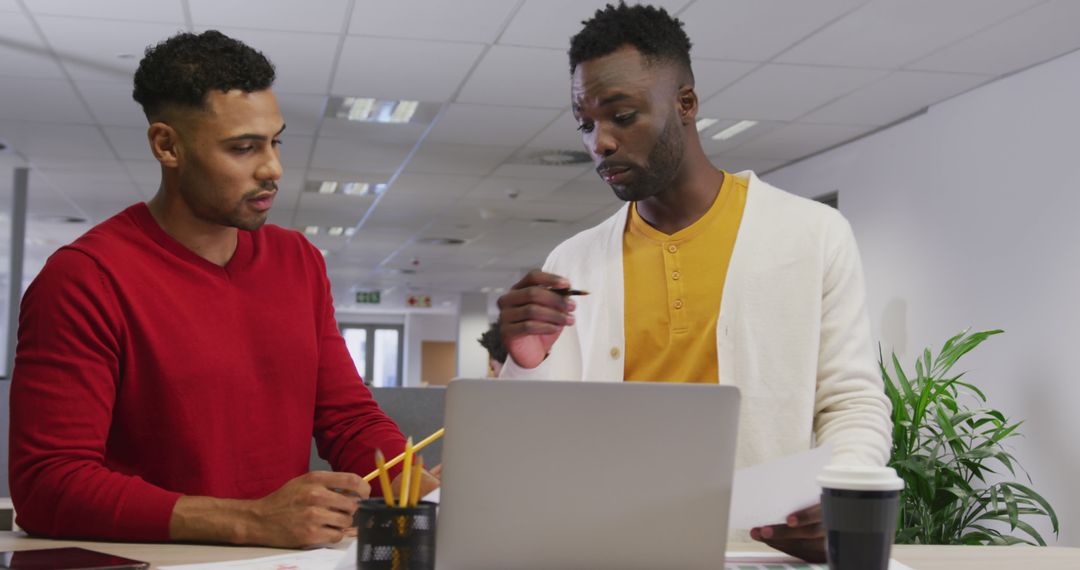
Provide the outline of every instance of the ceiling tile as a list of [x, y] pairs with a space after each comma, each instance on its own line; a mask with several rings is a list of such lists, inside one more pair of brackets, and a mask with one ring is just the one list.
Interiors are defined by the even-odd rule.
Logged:
[[853, 138], [868, 131], [870, 127], [862, 127], [792, 123], [738, 147], [730, 152], [728, 156], [754, 159], [791, 160], [807, 156]]
[[102, 127], [108, 140], [115, 149], [120, 159], [125, 160], [146, 160], [154, 158], [148, 145], [147, 128], [127, 127], [109, 127]]
[[679, 17], [685, 22], [685, 29], [693, 44], [692, 53], [694, 57], [764, 62], [816, 31], [822, 26], [863, 4], [866, 0], [817, 0], [809, 3], [804, 0], [726, 0], [722, 2], [698, 1], [688, 7]]
[[88, 180], [104, 180], [129, 179], [126, 167], [121, 161], [113, 160], [70, 159], [60, 162], [53, 162], [37, 165], [34, 171], [49, 174], [67, 174], [84, 176]]
[[34, 30], [28, 18], [20, 13], [4, 13], [0, 20], [0, 76], [9, 77], [53, 78], [64, 78], [63, 72]]
[[115, 158], [97, 128], [89, 125], [78, 125], [0, 120], [0, 132], [12, 149], [27, 157], [29, 162], [36, 165], [40, 162], [47, 162], [51, 159], [59, 160], [74, 159], [107, 160]]
[[594, 174], [591, 179], [579, 179], [568, 182], [546, 196], [547, 200], [592, 205], [615, 205], [623, 203], [615, 195], [612, 189]]
[[157, 161], [149, 159], [151, 158], [148, 151], [146, 159], [140, 160], [125, 160], [121, 162], [131, 177], [144, 194], [148, 193], [152, 194], [156, 190], [160, 183], [161, 175], [161, 166]]
[[570, 110], [566, 110], [526, 144], [528, 147], [553, 150], [583, 150], [581, 135], [577, 129], [577, 123]]
[[133, 183], [125, 177], [119, 177], [113, 180], [100, 180], [88, 179], [78, 174], [60, 174], [58, 175], [46, 175], [51, 185], [79, 204], [95, 200], [119, 201], [128, 200], [133, 203], [142, 199], [142, 195]]
[[727, 87], [759, 66], [757, 63], [726, 61], [702, 59], [692, 61], [692, 68], [694, 72], [695, 84], [695, 90], [700, 101], [704, 101], [718, 92], [722, 89]]
[[508, 157], [515, 149], [499, 146], [487, 146], [424, 142], [407, 166], [406, 172], [415, 173], [478, 175], [487, 175]]
[[566, 65], [566, 55], [564, 50], [514, 47], [496, 45], [491, 47], [463, 87], [457, 100], [463, 102], [555, 108], [564, 109], [569, 102], [570, 80]]
[[520, 164], [508, 162], [501, 165], [491, 174], [498, 177], [519, 178], [534, 178], [538, 179], [571, 180], [585, 172], [593, 170], [593, 166], [579, 164], [560, 166], [552, 166], [532, 164]]
[[292, 222], [295, 211], [291, 209], [280, 207], [275, 204], [275, 207], [271, 209], [266, 222], [284, 228], [292, 229]]
[[847, 94], [887, 74], [885, 71], [875, 70], [768, 64], [703, 103], [698, 116], [719, 118], [790, 121], [834, 99]]
[[467, 193], [466, 197], [470, 199], [481, 199], [490, 201], [496, 205], [504, 202], [542, 200], [565, 183], [561, 180], [548, 178], [544, 179], [510, 178], [492, 176], [486, 178]]
[[999, 74], [1009, 73], [1080, 48], [1080, 34], [1076, 34], [1076, 22], [1080, 21], [1080, 4], [1072, 0], [1057, 0], [1040, 5], [1005, 22], [941, 50], [909, 66], [914, 69]]
[[311, 165], [314, 168], [334, 169], [344, 171], [382, 173], [392, 173], [396, 171], [412, 149], [411, 145], [376, 144], [353, 138], [342, 138], [320, 137], [317, 142]]
[[327, 96], [319, 95], [307, 95], [287, 93], [280, 93], [275, 88], [275, 94], [281, 111], [287, 127], [286, 136], [297, 134], [302, 135], [311, 135], [315, 133], [321, 122], [327, 100]]
[[239, 40], [260, 51], [273, 63], [277, 71], [274, 89], [284, 93], [313, 94], [327, 94], [330, 83], [333, 63], [339, 41], [338, 36], [325, 34], [295, 33], [276, 31], [249, 30], [234, 28], [222, 28], [222, 33]]
[[938, 0], [871, 1], [861, 8], [829, 26], [777, 58], [777, 62], [807, 64], [869, 67], [894, 69], [926, 55], [941, 47], [966, 37], [1028, 8], [1042, 0], [951, 0], [945, 3]]
[[327, 224], [334, 225], [354, 226], [373, 203], [376, 198], [368, 196], [328, 195], [307, 192], [300, 195], [297, 211], [307, 214], [341, 214], [345, 219], [352, 220], [342, 224]]
[[[309, 211], [300, 207], [295, 213], [292, 220], [296, 228], [302, 228], [309, 225], [315, 225], [320, 227], [320, 231], [325, 231], [325, 228], [331, 226], [352, 227], [363, 217], [367, 205], [356, 204], [351, 209], [321, 210]], [[333, 237], [331, 236], [319, 236], [323, 237]]]
[[751, 170], [760, 175], [762, 173], [783, 165], [790, 161], [786, 160], [766, 159], [757, 159], [722, 156], [710, 156], [711, 162], [729, 172], [736, 173], [747, 170]]
[[314, 142], [313, 137], [290, 134], [287, 138], [283, 137], [280, 149], [280, 159], [284, 168], [289, 169], [294, 169], [306, 167], [311, 153], [311, 149]]
[[37, 79], [24, 78], [17, 80], [5, 80], [0, 82], [0, 119], [92, 124], [93, 120], [71, 87], [69, 81], [54, 79]]
[[[499, 39], [499, 44], [536, 47], [555, 48], [563, 51], [563, 74], [568, 75], [568, 63], [565, 58], [565, 51], [569, 48], [569, 39], [582, 28], [581, 22], [592, 17], [597, 10], [602, 8], [611, 0], [526, 0], [514, 17], [504, 33]], [[690, 0], [657, 0], [648, 3], [667, 9], [670, 13], [677, 13]], [[632, 1], [628, 4], [638, 4], [641, 2]]]
[[110, 19], [168, 23], [181, 25], [185, 22], [181, 0], [160, 0], [149, 2], [142, 0], [113, 0], [85, 2], [66, 0], [23, 0], [26, 6], [34, 15], [50, 15], [69, 16], [100, 19]]
[[188, 0], [193, 24], [200, 29], [222, 27], [238, 27], [259, 29], [334, 33], [340, 33], [346, 27], [344, 22], [348, 0], [320, 0], [304, 2], [276, 2], [271, 6], [257, 6], [246, 0]]
[[385, 183], [389, 181], [393, 173], [391, 172], [367, 172], [321, 168], [311, 168], [307, 170], [307, 180], [350, 182]]
[[301, 168], [285, 168], [281, 178], [278, 181], [278, 194], [274, 204], [281, 206], [292, 208], [298, 203], [303, 193], [305, 176], [305, 169]]
[[[64, 66], [74, 79], [92, 79], [112, 81], [130, 81], [146, 47], [161, 42], [183, 30], [177, 25], [170, 24], [105, 20], [95, 20], [92, 25], [87, 25], [87, 20], [82, 18], [44, 16], [36, 18], [54, 51]], [[131, 58], [117, 58], [119, 54], [135, 55]]]
[[357, 0], [353, 11], [349, 30], [350, 34], [419, 39], [493, 43], [516, 3], [504, 0]]
[[135, 196], [129, 198], [97, 199], [90, 197], [75, 200], [76, 204], [80, 210], [90, 217], [90, 223], [97, 224], [111, 217], [137, 202], [143, 201]]
[[877, 82], [829, 104], [801, 118], [802, 122], [880, 126], [898, 120], [928, 106], [987, 82], [992, 77], [983, 75], [902, 71], [896, 72]]
[[497, 201], [485, 198], [464, 198], [455, 204], [456, 208], [483, 210], [491, 212], [495, 218], [523, 220], [533, 220], [538, 219], [562, 222], [571, 222], [579, 220], [590, 214], [592, 210], [575, 201], [527, 200], [505, 200]]
[[403, 228], [411, 228], [415, 231], [419, 231], [432, 217], [455, 202], [456, 196], [430, 195], [425, 196], [402, 194], [396, 194], [389, 192], [382, 197], [376, 207], [369, 222], [392, 222], [399, 225]]
[[87, 103], [97, 122], [102, 125], [115, 126], [141, 127], [145, 129], [149, 123], [140, 106], [132, 97], [133, 86], [130, 81], [126, 82], [82, 81], [77, 83], [77, 88]]
[[359, 121], [352, 121], [335, 117], [326, 117], [319, 135], [337, 138], [357, 138], [368, 142], [406, 145], [415, 145], [428, 128], [428, 123], [391, 124]]
[[713, 126], [700, 133], [700, 138], [703, 149], [709, 155], [719, 154], [739, 146], [787, 124], [787, 122], [775, 121], [760, 121], [732, 137], [722, 140], [716, 140], [711, 137], [740, 121], [733, 119], [720, 120]]
[[346, 39], [333, 83], [333, 94], [395, 99], [412, 99], [422, 101], [443, 101], [449, 99], [461, 83], [483, 50], [483, 44], [473, 44], [360, 37], [352, 36]]
[[487, 145], [520, 146], [533, 137], [557, 116], [558, 111], [546, 109], [453, 103], [444, 112], [426, 139], [435, 142]]
[[460, 197], [478, 184], [481, 179], [475, 176], [466, 176], [439, 174], [402, 173], [391, 185], [387, 192], [396, 195], [414, 196], [418, 197], [427, 196], [445, 196], [455, 198]]

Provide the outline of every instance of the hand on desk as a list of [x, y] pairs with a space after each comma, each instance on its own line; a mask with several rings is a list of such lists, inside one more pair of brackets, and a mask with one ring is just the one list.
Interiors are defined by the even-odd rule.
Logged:
[[311, 472], [290, 480], [277, 490], [262, 498], [254, 500], [222, 499], [211, 497], [183, 496], [175, 504], [170, 521], [170, 537], [176, 541], [232, 543], [292, 548], [340, 542], [354, 522], [352, 516], [357, 507], [357, 497], [366, 498], [370, 496], [370, 487], [360, 475], [337, 472]]
[[503, 343], [516, 363], [525, 368], [535, 368], [544, 360], [564, 327], [574, 323], [572, 312], [576, 305], [569, 297], [552, 291], [551, 289], [569, 288], [571, 283], [565, 278], [535, 269], [526, 275], [498, 300], [500, 312], [498, 321]]
[[819, 504], [790, 514], [787, 518], [786, 524], [770, 525], [751, 529], [751, 538], [764, 543], [771, 547], [809, 562], [816, 563], [826, 563], [825, 544], [825, 534], [822, 518], [821, 504]]

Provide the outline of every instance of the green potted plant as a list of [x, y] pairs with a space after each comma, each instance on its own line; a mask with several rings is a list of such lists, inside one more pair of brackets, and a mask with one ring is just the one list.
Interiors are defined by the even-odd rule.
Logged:
[[1012, 422], [1000, 411], [985, 407], [987, 396], [977, 387], [961, 380], [963, 373], [953, 375], [951, 371], [958, 359], [988, 338], [1004, 331], [993, 330], [971, 333], [965, 331], [949, 339], [935, 358], [928, 349], [915, 361], [915, 376], [906, 374], [894, 352], [891, 359], [892, 376], [879, 349], [879, 361], [887, 395], [892, 402], [893, 442], [890, 464], [907, 485], [901, 494], [897, 544], [1047, 544], [1039, 532], [1027, 521], [1031, 517], [1048, 517], [1056, 537], [1059, 531], [1057, 515], [1049, 503], [1031, 487], [1006, 479], [1020, 469], [1030, 484], [1030, 478], [1005, 446], [1006, 440], [1018, 436], [1022, 422]]

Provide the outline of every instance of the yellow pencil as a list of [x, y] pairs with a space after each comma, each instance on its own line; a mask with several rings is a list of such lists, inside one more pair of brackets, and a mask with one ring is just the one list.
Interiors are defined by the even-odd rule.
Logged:
[[377, 472], [381, 487], [387, 506], [394, 506], [394, 496], [391, 484], [386, 467], [384, 456], [380, 450], [376, 450], [375, 457], [377, 468]]
[[412, 437], [408, 437], [406, 444], [404, 462], [401, 479], [400, 494], [398, 502], [398, 507], [405, 507], [409, 505], [409, 495], [414, 449]]
[[424, 467], [424, 462], [422, 456], [417, 455], [412, 469], [411, 484], [409, 490], [409, 506], [413, 507], [417, 506], [420, 499], [420, 490]]
[[[444, 435], [446, 428], [441, 428], [429, 436], [418, 443], [413, 447], [414, 452], [417, 452], [424, 448]], [[386, 469], [390, 469], [405, 459], [405, 453], [401, 453], [386, 463]], [[362, 478], [369, 483], [378, 476], [378, 468]]]

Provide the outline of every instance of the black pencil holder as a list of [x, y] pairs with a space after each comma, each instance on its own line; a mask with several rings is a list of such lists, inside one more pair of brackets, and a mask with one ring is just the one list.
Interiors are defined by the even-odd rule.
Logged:
[[414, 507], [388, 507], [383, 499], [370, 499], [362, 502], [355, 515], [355, 521], [358, 529], [357, 556], [357, 569], [362, 570], [386, 569], [391, 570], [433, 570], [435, 566], [436, 526], [436, 503], [422, 502]]

